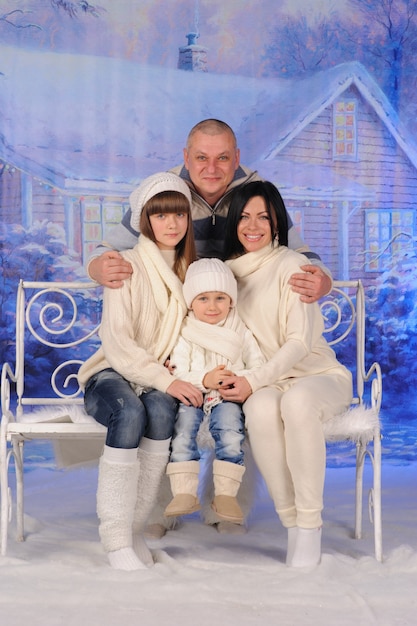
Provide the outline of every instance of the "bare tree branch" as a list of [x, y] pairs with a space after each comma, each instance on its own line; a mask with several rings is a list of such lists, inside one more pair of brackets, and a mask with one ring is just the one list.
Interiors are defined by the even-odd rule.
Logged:
[[17, 23], [8, 18], [15, 16], [20, 13], [20, 16], [26, 15], [26, 14], [31, 12], [29, 11], [24, 11], [19, 9], [15, 9], [4, 14], [0, 16], [0, 21], [8, 24], [18, 29], [35, 28], [41, 30], [43, 29], [39, 25], [30, 23], [26, 24]]
[[91, 4], [85, 0], [79, 0], [78, 2], [74, 2], [69, 0], [51, 0], [51, 5], [59, 9], [63, 9], [72, 19], [78, 17], [78, 13], [82, 12], [86, 14], [89, 14], [95, 17], [99, 17], [102, 10], [100, 7], [95, 6]]

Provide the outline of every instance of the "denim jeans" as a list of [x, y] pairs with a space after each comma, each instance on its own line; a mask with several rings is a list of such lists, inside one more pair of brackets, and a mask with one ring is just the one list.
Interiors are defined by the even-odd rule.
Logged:
[[[244, 416], [240, 404], [223, 401], [212, 408], [209, 417], [209, 429], [215, 443], [215, 453], [216, 459], [243, 465], [243, 456], [242, 445], [245, 437], [244, 426]], [[172, 443], [171, 462], [178, 462], [194, 460], [199, 460], [200, 456], [196, 440], [198, 431], [204, 416], [203, 409], [180, 404], [174, 428], [174, 433]]]
[[172, 435], [174, 423], [179, 403], [170, 395], [153, 389], [138, 396], [132, 388], [127, 380], [110, 367], [92, 376], [86, 384], [84, 395], [84, 402], [87, 413], [93, 417], [101, 424], [107, 427], [106, 445], [111, 447], [129, 449], [138, 447], [140, 440], [144, 436], [150, 439], [159, 440], [169, 439]]

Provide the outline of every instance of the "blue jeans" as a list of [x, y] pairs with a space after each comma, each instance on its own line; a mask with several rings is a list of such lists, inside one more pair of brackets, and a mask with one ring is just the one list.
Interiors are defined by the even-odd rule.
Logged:
[[86, 384], [84, 395], [84, 401], [86, 412], [107, 428], [106, 445], [111, 447], [129, 449], [138, 447], [140, 441], [143, 436], [155, 440], [162, 440], [169, 439], [172, 435], [178, 404], [177, 400], [168, 394], [153, 389], [138, 396], [132, 388], [127, 380], [110, 367], [92, 376]]
[[[244, 415], [240, 404], [223, 401], [212, 408], [209, 417], [209, 429], [215, 443], [215, 453], [216, 459], [243, 465], [243, 456], [242, 445], [245, 437], [244, 426]], [[197, 443], [197, 434], [204, 415], [203, 409], [180, 404], [175, 424], [170, 462], [180, 462], [200, 459]]]

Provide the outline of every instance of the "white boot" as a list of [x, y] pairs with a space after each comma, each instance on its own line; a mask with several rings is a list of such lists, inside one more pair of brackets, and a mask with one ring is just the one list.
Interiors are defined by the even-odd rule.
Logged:
[[294, 526], [287, 528], [287, 546], [286, 565], [291, 566], [292, 561], [294, 554], [296, 543], [298, 531], [298, 526]]
[[315, 567], [321, 562], [321, 544], [322, 528], [307, 529], [298, 527], [297, 531], [294, 552], [291, 560], [288, 565], [299, 568], [306, 567]]
[[144, 533], [150, 514], [155, 504], [163, 475], [164, 475], [169, 456], [169, 451], [170, 439], [164, 440], [153, 440], [143, 437], [138, 448], [139, 475], [137, 486], [137, 494], [136, 505], [134, 510], [133, 533], [133, 546], [139, 557], [148, 565], [152, 565], [153, 561], [151, 553], [145, 542]]
[[145, 568], [145, 564], [137, 557], [132, 547], [132, 525], [136, 500], [138, 473], [137, 453], [136, 449], [132, 450], [118, 449], [105, 446], [99, 465], [97, 496], [97, 512], [99, 519], [99, 535], [104, 549], [108, 554], [110, 565], [116, 569], [131, 571]]
[[214, 498], [212, 503], [212, 507], [219, 518], [242, 525], [244, 516], [236, 497], [238, 491], [245, 471], [244, 466], [229, 462], [215, 459], [213, 463]]
[[168, 464], [166, 472], [170, 479], [172, 493], [174, 497], [165, 509], [165, 515], [168, 517], [173, 516], [175, 517], [189, 514], [199, 510], [200, 505], [197, 494], [199, 475], [199, 461], [187, 461], [185, 462], [172, 462]]

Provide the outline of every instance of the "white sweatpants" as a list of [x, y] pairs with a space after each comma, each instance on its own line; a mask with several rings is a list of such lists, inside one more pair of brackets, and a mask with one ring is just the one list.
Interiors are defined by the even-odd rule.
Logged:
[[317, 375], [292, 380], [289, 386], [283, 390], [276, 387], [268, 387], [260, 389], [250, 396], [243, 406], [252, 453], [265, 482], [283, 526], [288, 527], [316, 528], [322, 525], [323, 494], [326, 460], [325, 440], [321, 423], [349, 407], [352, 395], [352, 387], [346, 378], [333, 375]]

